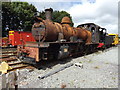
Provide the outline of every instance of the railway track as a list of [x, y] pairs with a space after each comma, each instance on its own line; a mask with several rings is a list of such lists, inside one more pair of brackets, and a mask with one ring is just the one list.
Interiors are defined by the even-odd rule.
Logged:
[[11, 67], [8, 71], [7, 69], [8, 72], [13, 71], [18, 69], [22, 69], [27, 67], [31, 67], [29, 66], [31, 65], [25, 64], [17, 58], [17, 49], [15, 48], [2, 48], [2, 50], [0, 54], [0, 63], [5, 62]]

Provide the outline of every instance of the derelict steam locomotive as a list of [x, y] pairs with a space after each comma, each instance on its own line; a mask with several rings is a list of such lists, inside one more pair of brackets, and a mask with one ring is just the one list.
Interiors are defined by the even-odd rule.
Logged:
[[[51, 18], [52, 16], [53, 9], [50, 8], [45, 10], [46, 19], [44, 21], [42, 18], [36, 17], [35, 22], [32, 27], [32, 34], [36, 42], [28, 42], [23, 46], [24, 45], [19, 45], [18, 48], [18, 56], [22, 57], [22, 60], [29, 63], [30, 62], [38, 62], [41, 60], [60, 59], [76, 55], [81, 55], [89, 53], [96, 51], [100, 43], [108, 41], [104, 38], [108, 38], [106, 35], [106, 29], [96, 25], [92, 23], [88, 23], [83, 25], [79, 25], [77, 28], [73, 27], [70, 26], [71, 22], [69, 17], [63, 17], [61, 23], [53, 22]], [[112, 38], [109, 37], [109, 38], [110, 43], [109, 41], [108, 45], [111, 44], [112, 40], [111, 42]], [[89, 28], [86, 28], [87, 27]]]

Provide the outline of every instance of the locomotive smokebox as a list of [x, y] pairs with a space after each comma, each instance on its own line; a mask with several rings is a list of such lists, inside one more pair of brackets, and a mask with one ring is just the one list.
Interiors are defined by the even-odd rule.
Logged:
[[46, 19], [52, 20], [52, 15], [53, 9], [51, 8], [47, 9], [45, 9], [45, 13]]

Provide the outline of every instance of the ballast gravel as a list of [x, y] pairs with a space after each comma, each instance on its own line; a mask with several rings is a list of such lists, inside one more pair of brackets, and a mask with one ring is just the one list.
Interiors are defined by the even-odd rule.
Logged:
[[[118, 45], [117, 47], [113, 47], [103, 51], [99, 51], [95, 53], [84, 56], [79, 57], [75, 58], [71, 58], [63, 60], [57, 60], [46, 62], [46, 64], [40, 64], [39, 69], [38, 68], [32, 69], [23, 69], [19, 70], [19, 82], [18, 87], [21, 88], [118, 88], [118, 49], [120, 48]], [[48, 73], [58, 69], [61, 67], [63, 67], [68, 64], [71, 64], [69, 63], [73, 63], [73, 65], [63, 70], [56, 73], [45, 78], [41, 79], [39, 77], [47, 74]], [[79, 64], [83, 66], [81, 67], [79, 66]], [[76, 62], [78, 65], [75, 65]]]

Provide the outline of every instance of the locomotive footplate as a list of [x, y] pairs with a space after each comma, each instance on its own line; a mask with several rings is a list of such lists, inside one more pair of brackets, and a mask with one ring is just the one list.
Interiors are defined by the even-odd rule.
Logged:
[[87, 53], [94, 52], [94, 50], [96, 50], [98, 44], [91, 44], [87, 45], [83, 42], [43, 42], [45, 43], [41, 42], [39, 43], [35, 42], [37, 43], [33, 42], [27, 42], [25, 46], [18, 46], [18, 55], [19, 53], [21, 58], [22, 56], [22, 60], [26, 62], [26, 61], [31, 62], [29, 61], [34, 62], [40, 62], [42, 60], [53, 60], [62, 59], [76, 55], [80, 56], [81, 55], [84, 53]]

